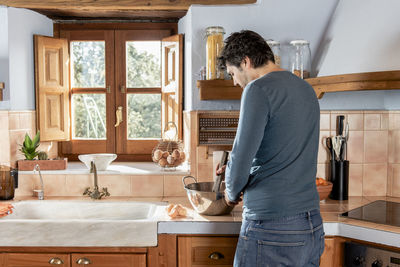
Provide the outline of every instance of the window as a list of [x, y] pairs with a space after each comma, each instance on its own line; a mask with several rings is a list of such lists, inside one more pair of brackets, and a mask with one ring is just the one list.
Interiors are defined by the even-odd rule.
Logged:
[[[72, 160], [76, 160], [79, 154], [90, 153], [117, 153], [120, 160], [150, 160], [152, 150], [157, 144], [168, 121], [173, 120], [179, 127], [181, 136], [182, 104], [182, 77], [181, 64], [173, 65], [177, 62], [182, 62], [182, 36], [170, 36], [174, 29], [147, 29], [121, 30], [117, 29], [95, 30], [88, 30], [66, 29], [60, 31], [60, 36], [67, 39], [69, 51], [69, 77], [70, 81], [69, 100], [69, 118], [70, 124], [69, 141], [60, 142], [59, 151]], [[176, 84], [171, 90], [171, 84]], [[176, 71], [181, 74], [175, 76]]]

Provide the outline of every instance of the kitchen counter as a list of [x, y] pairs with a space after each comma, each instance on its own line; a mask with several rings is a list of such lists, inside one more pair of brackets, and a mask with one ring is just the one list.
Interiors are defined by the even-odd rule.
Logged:
[[[203, 216], [196, 213], [192, 208], [187, 198], [183, 197], [145, 198], [111, 197], [100, 201], [128, 201], [155, 202], [161, 207], [157, 209], [158, 233], [162, 234], [238, 234], [240, 230], [242, 210], [242, 205], [236, 206], [231, 214], [222, 216]], [[324, 228], [326, 236], [339, 236], [362, 240], [375, 243], [378, 243], [400, 248], [400, 227], [390, 226], [340, 217], [339, 214], [349, 210], [354, 209], [377, 200], [385, 200], [400, 203], [400, 198], [384, 197], [351, 197], [346, 201], [337, 201], [328, 199], [320, 202], [321, 212], [324, 222]], [[188, 209], [188, 214], [186, 218], [172, 219], [166, 214], [164, 206], [168, 203], [181, 204]], [[47, 200], [76, 200], [93, 201], [86, 197], [48, 197]], [[20, 197], [11, 202], [27, 200], [33, 200], [36, 198], [30, 197]]]

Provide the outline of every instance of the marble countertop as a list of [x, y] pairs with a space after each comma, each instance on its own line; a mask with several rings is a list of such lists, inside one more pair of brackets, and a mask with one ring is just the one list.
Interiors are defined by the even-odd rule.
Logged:
[[[347, 201], [337, 201], [328, 199], [320, 202], [321, 214], [323, 218], [325, 234], [328, 236], [340, 236], [393, 246], [400, 248], [400, 227], [391, 226], [341, 217], [340, 214], [346, 211], [357, 208], [364, 205], [377, 200], [385, 200], [400, 203], [400, 198], [384, 197], [351, 197]], [[142, 198], [120, 197], [111, 197], [101, 201], [127, 201], [156, 202], [160, 205], [168, 205], [166, 203], [181, 204], [189, 211], [186, 218], [171, 219], [167, 214], [164, 208], [159, 209], [160, 213], [157, 217], [158, 223], [158, 233], [175, 234], [238, 234], [240, 230], [242, 211], [242, 205], [236, 206], [231, 214], [222, 216], [203, 216], [196, 213], [192, 208], [189, 201], [186, 197]], [[85, 197], [48, 197], [49, 200], [77, 200], [94, 201]], [[33, 200], [33, 196], [24, 198], [18, 198], [12, 201]]]

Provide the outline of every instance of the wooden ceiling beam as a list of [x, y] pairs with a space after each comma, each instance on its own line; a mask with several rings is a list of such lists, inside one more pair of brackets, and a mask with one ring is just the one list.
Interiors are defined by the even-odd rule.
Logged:
[[187, 10], [192, 4], [213, 5], [238, 4], [247, 4], [256, 3], [256, 0], [53, 0], [49, 1], [39, 0], [0, 0], [0, 5], [5, 5], [11, 7], [34, 9], [68, 9], [79, 10], [83, 9], [88, 10], [106, 10], [110, 11], [133, 10]]

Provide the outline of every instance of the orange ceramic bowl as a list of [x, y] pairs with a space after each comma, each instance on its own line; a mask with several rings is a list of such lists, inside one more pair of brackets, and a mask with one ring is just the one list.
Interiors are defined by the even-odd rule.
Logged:
[[331, 182], [327, 181], [328, 184], [326, 185], [317, 185], [317, 190], [319, 194], [320, 201], [326, 199], [329, 195], [332, 189], [333, 185]]

